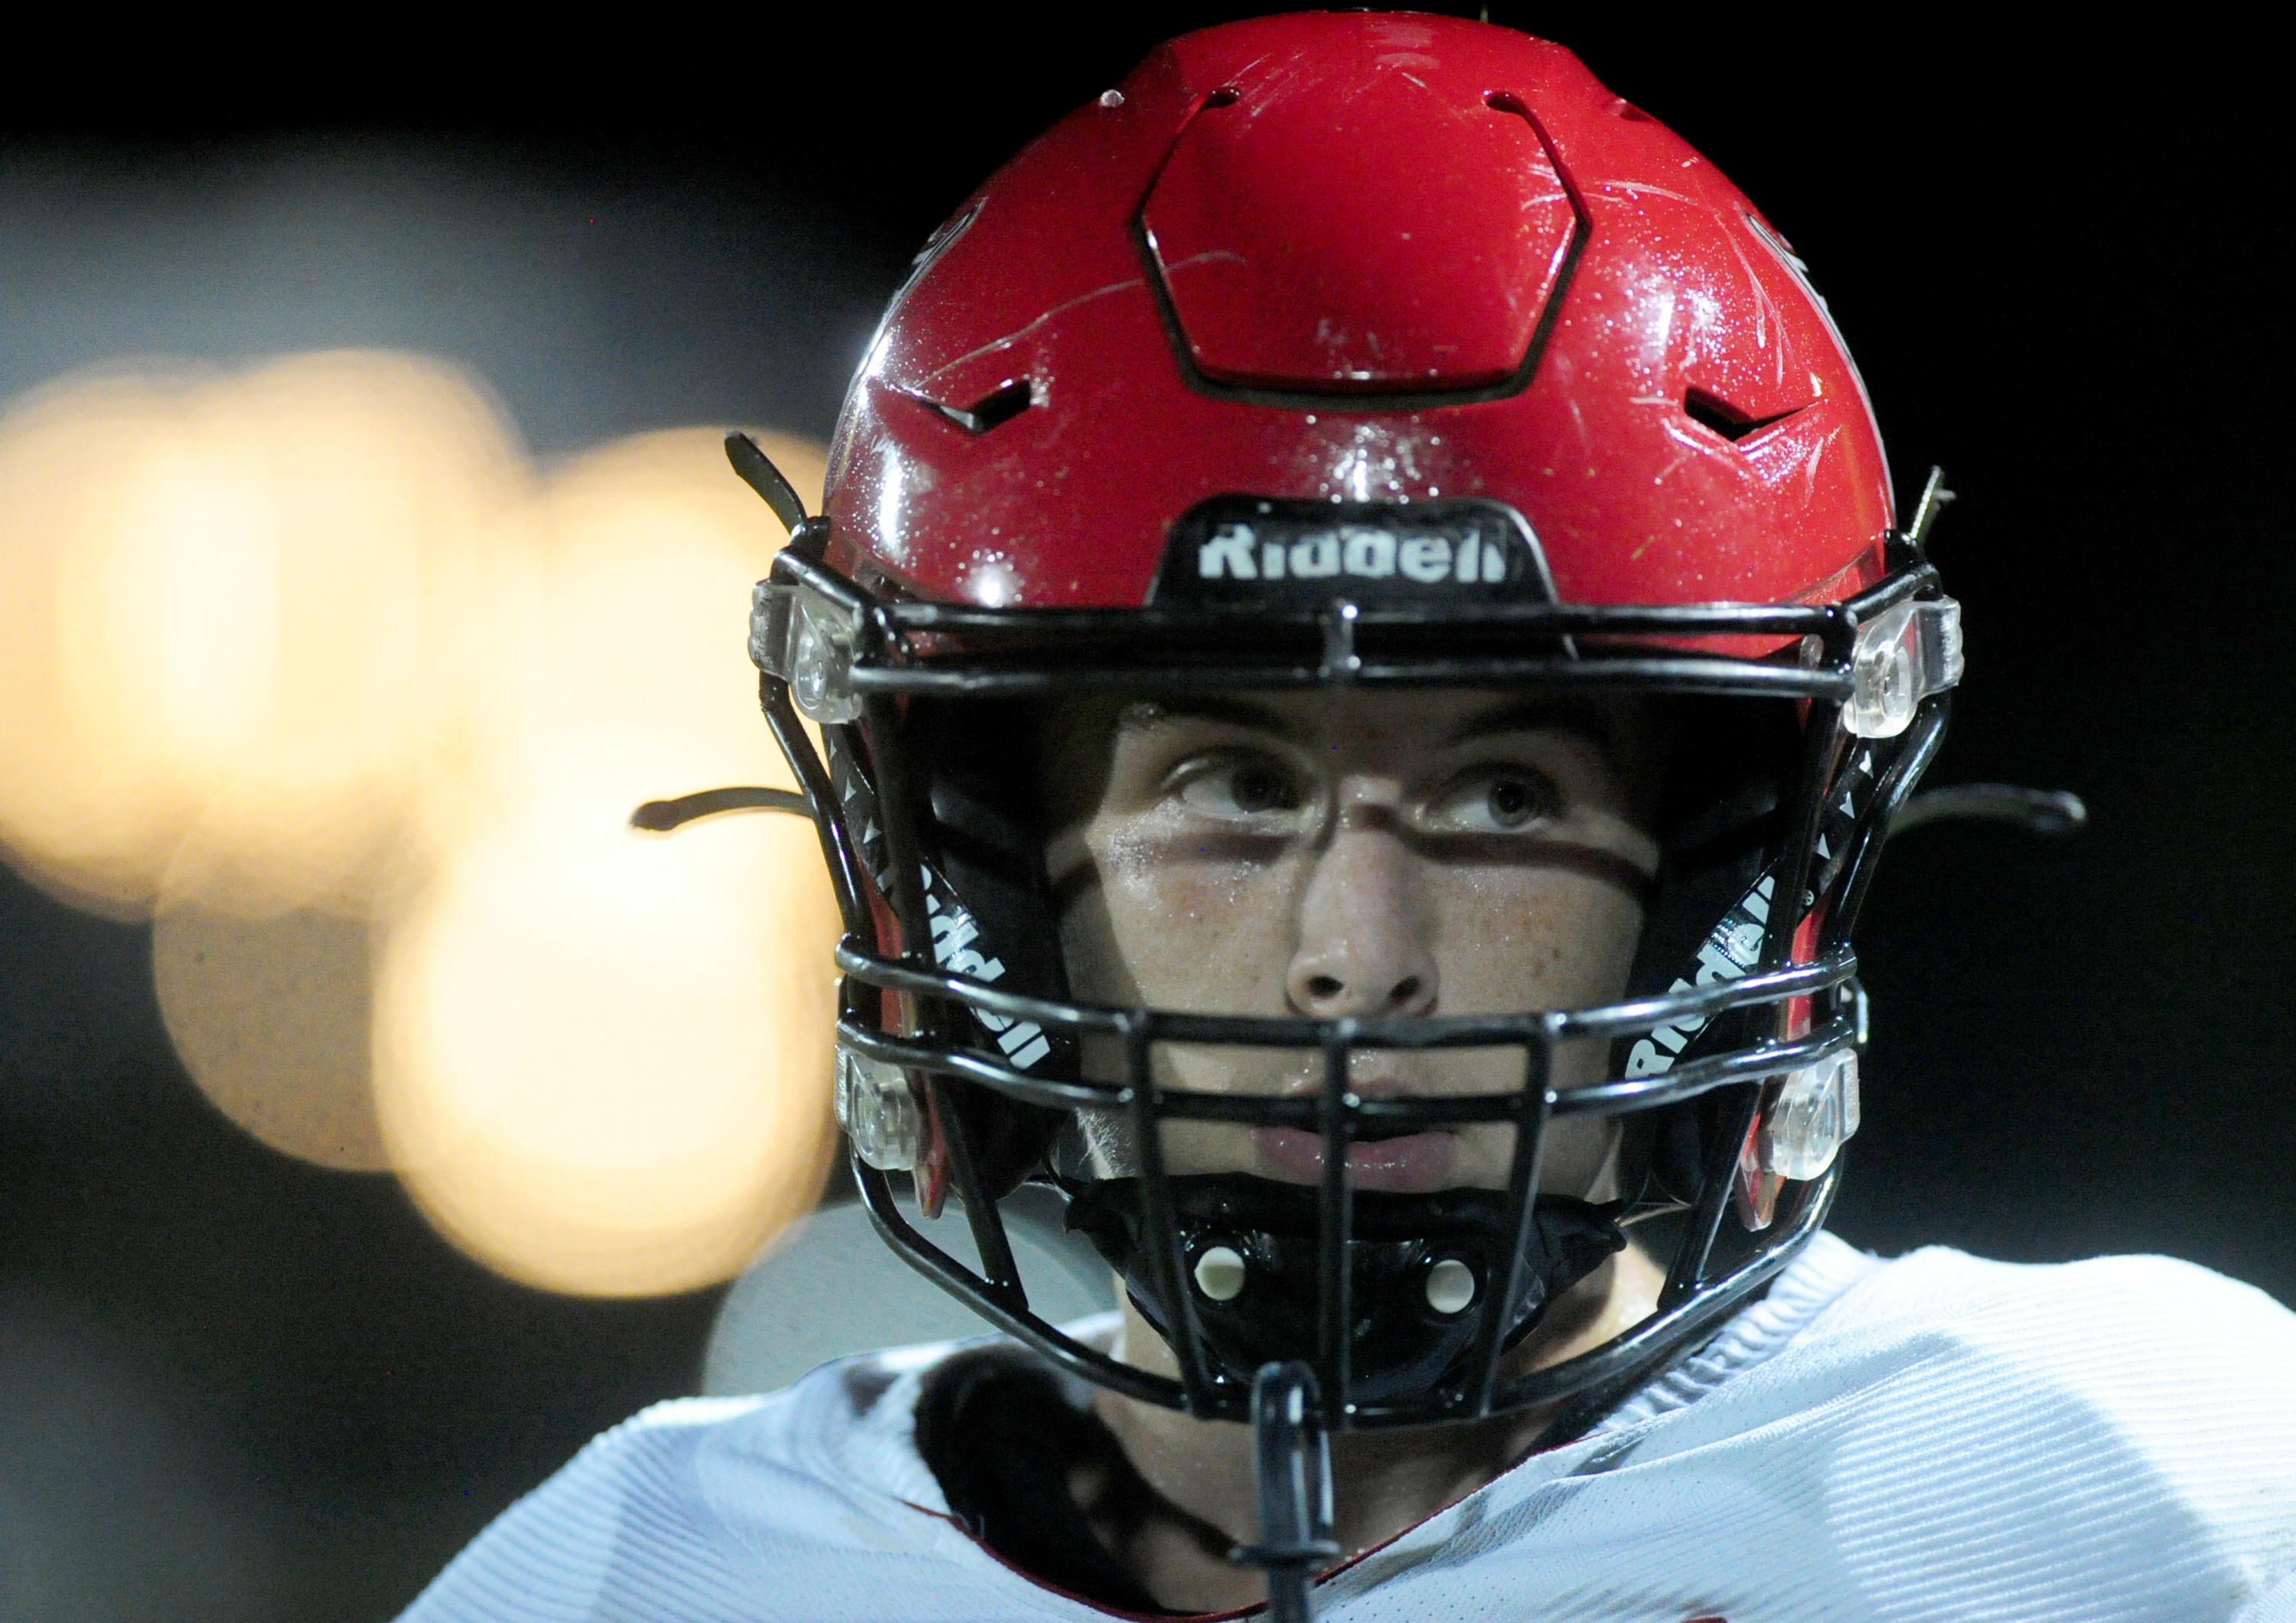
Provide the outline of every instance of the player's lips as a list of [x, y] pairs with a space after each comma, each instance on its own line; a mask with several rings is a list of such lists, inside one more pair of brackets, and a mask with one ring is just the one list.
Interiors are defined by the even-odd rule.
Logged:
[[[1457, 1134], [1448, 1131], [1433, 1131], [1350, 1144], [1346, 1163], [1350, 1185], [1357, 1190], [1395, 1192], [1429, 1192], [1449, 1186], [1457, 1164]], [[1325, 1163], [1324, 1141], [1317, 1134], [1292, 1128], [1266, 1127], [1253, 1130], [1251, 1140], [1263, 1174], [1277, 1181], [1310, 1184], [1321, 1182]]]

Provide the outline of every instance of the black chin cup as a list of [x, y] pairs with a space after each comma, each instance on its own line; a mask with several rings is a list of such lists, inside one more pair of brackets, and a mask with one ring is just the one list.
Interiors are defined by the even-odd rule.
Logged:
[[[1359, 1191], [1352, 1195], [1349, 1399], [1376, 1404], [1421, 1395], [1464, 1368], [1504, 1276], [1515, 1232], [1507, 1196], [1496, 1190], [1455, 1190], [1419, 1194]], [[1320, 1326], [1318, 1190], [1236, 1174], [1168, 1178], [1185, 1279], [1216, 1375], [1245, 1385], [1269, 1362], [1315, 1356]], [[1530, 1229], [1524, 1292], [1502, 1344], [1512, 1347], [1530, 1331], [1552, 1303], [1626, 1245], [1613, 1206], [1542, 1194]], [[1175, 1317], [1156, 1283], [1137, 1178], [1072, 1183], [1067, 1225], [1085, 1234], [1124, 1279], [1133, 1302], [1158, 1332], [1173, 1340]]]

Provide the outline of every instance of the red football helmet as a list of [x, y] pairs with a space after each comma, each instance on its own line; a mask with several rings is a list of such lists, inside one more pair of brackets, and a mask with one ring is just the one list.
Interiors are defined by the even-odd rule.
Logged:
[[[1935, 752], [1961, 665], [1958, 612], [1894, 512], [1886, 462], [1857, 371], [1787, 243], [1709, 162], [1549, 42], [1431, 15], [1331, 13], [1240, 22], [1175, 40], [1005, 165], [932, 237], [867, 355], [836, 431], [824, 516], [805, 520], [757, 597], [751, 638], [769, 718], [810, 799], [846, 919], [838, 1095], [865, 1201], [893, 1246], [1003, 1328], [1095, 1380], [1206, 1416], [1244, 1419], [1256, 1369], [1308, 1359], [1337, 1425], [1453, 1421], [1631, 1383], [1745, 1301], [1823, 1222], [1856, 1116], [1862, 1006], [1849, 935], [1890, 815]], [[1333, 1022], [1081, 1005], [1067, 993], [1021, 711], [1068, 695], [1410, 687], [1652, 693], [1687, 711], [1660, 813], [1661, 861], [1628, 1001], [1602, 1008]], [[1331, 1169], [1353, 1141], [1481, 1120], [1515, 1126], [1509, 1187], [1407, 1198], [1172, 1174], [1156, 1150], [1165, 1123], [1211, 1116], [1320, 1132]], [[1033, 1314], [999, 1213], [1025, 1182], [1054, 1187], [1177, 1355], [1177, 1381], [1115, 1362]], [[1633, 1223], [1669, 1270], [1657, 1313], [1605, 1346], [1520, 1379], [1501, 1367], [1550, 1301], [1611, 1254]], [[1354, 1050], [1477, 1045], [1520, 1049], [1526, 1085], [1488, 1098], [1357, 1099], [1344, 1085]], [[1169, 1042], [1318, 1050], [1330, 1082], [1320, 1099], [1195, 1094], [1158, 1080], [1147, 1055]], [[1600, 1208], [1538, 1193], [1539, 1147], [1550, 1120], [1594, 1114], [1621, 1120], [1627, 1198]], [[976, 1272], [930, 1242], [893, 1201], [889, 1169], [911, 1169], [928, 1212], [953, 1190], [984, 1262]], [[1547, 1059], [1562, 1042], [1610, 1039], [1617, 1064], [1601, 1086], [1551, 1087]], [[1079, 1119], [1118, 1123], [1129, 1161], [1073, 1153]], [[802, 514], [751, 448], [735, 461], [793, 520]], [[1084, 1038], [1122, 1052], [1119, 1075], [1079, 1060]]]

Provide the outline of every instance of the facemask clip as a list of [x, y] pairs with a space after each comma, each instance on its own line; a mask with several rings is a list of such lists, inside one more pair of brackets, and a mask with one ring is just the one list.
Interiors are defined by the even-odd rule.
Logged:
[[767, 580], [754, 585], [749, 646], [751, 660], [764, 671], [786, 682], [796, 707], [809, 719], [824, 725], [855, 721], [863, 714], [863, 700], [852, 687], [851, 673], [857, 638], [858, 614], [806, 584]]
[[1852, 655], [1853, 694], [1842, 711], [1842, 724], [1855, 736], [1869, 738], [1892, 737], [1905, 731], [1923, 699], [1958, 685], [1964, 664], [1959, 603], [1949, 597], [1903, 603], [1857, 627]]
[[1842, 1145], [1857, 1131], [1861, 1120], [1857, 1054], [1847, 1050], [1789, 1073], [1759, 1131], [1759, 1151], [1763, 1170], [1784, 1179], [1804, 1182], [1819, 1177], [1832, 1166]]
[[922, 1154], [924, 1136], [922, 1113], [904, 1073], [898, 1067], [871, 1059], [841, 1046], [838, 1049], [833, 1096], [836, 1119], [865, 1165], [884, 1171], [914, 1170]]

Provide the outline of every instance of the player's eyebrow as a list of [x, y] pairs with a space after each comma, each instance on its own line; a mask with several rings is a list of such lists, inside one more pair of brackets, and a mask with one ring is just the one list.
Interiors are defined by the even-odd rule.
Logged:
[[1137, 731], [1184, 718], [1208, 721], [1267, 733], [1298, 745], [1308, 741], [1305, 728], [1272, 707], [1246, 700], [1214, 696], [1199, 696], [1161, 700], [1143, 700], [1126, 706], [1117, 719], [1119, 731]]
[[1593, 705], [1577, 702], [1539, 699], [1505, 701], [1464, 718], [1439, 740], [1441, 747], [1451, 747], [1482, 737], [1535, 731], [1569, 731], [1580, 734], [1597, 745], [1606, 756], [1615, 759], [1617, 749], [1612, 719]]

